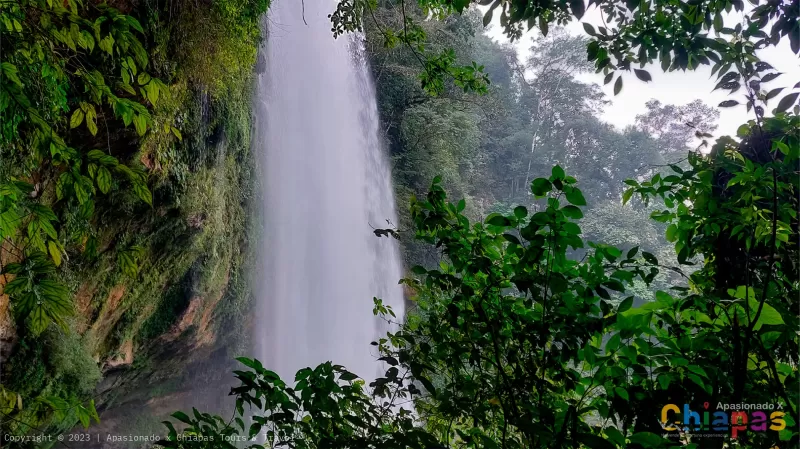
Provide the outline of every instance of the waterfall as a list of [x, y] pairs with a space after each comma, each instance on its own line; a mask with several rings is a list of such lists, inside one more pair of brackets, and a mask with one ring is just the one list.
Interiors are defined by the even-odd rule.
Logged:
[[382, 298], [401, 318], [403, 310], [402, 290], [397, 283], [403, 274], [396, 240], [376, 237], [372, 228], [386, 228], [386, 219], [396, 223], [390, 172], [379, 134], [379, 120], [374, 89], [364, 53], [363, 37], [354, 34], [333, 39], [329, 14], [335, 10], [337, 0], [304, 0], [279, 0], [272, 3], [268, 18], [268, 38], [262, 50], [267, 67], [259, 74], [254, 112], [254, 151], [260, 152], [265, 222], [259, 280], [256, 293], [257, 311], [254, 335], [256, 357], [291, 384], [298, 369], [330, 360], [371, 381], [379, 368], [372, 342], [387, 329], [373, 314], [373, 297]]

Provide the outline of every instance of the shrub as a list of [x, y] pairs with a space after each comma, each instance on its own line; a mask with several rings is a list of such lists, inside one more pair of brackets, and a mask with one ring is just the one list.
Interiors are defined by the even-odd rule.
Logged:
[[77, 334], [71, 325], [66, 331], [51, 325], [45, 336], [49, 349], [48, 361], [52, 369], [52, 376], [60, 382], [60, 387], [63, 391], [81, 395], [93, 392], [102, 375], [100, 368], [92, 356], [86, 344], [85, 338]]

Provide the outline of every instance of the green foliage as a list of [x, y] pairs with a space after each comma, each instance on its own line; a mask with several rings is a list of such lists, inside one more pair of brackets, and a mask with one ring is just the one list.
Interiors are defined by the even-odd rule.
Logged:
[[99, 417], [95, 408], [94, 400], [91, 400], [85, 405], [80, 402], [73, 399], [69, 400], [51, 396], [41, 400], [42, 404], [53, 410], [53, 418], [59, 422], [67, 422], [69, 427], [66, 427], [62, 430], [67, 430], [74, 425], [73, 423], [79, 422], [84, 429], [88, 429], [90, 425], [91, 421], [99, 422]]
[[46, 368], [45, 364], [46, 356], [43, 352], [43, 344], [40, 340], [29, 338], [22, 338], [18, 344], [18, 348], [14, 355], [9, 359], [7, 368], [9, 372], [13, 372], [14, 376], [4, 382], [5, 386], [17, 393], [26, 399], [34, 397], [45, 388], [47, 380], [46, 375]]
[[219, 98], [247, 83], [256, 60], [257, 52], [261, 37], [261, 17], [266, 11], [269, 5], [269, 0], [251, 0], [247, 1], [225, 0], [216, 0], [211, 2], [211, 7], [198, 8], [190, 7], [183, 8], [179, 20], [173, 20], [161, 25], [174, 28], [173, 32], [181, 37], [173, 41], [181, 75], [203, 89], [207, 89], [212, 96]]
[[143, 254], [144, 250], [141, 246], [135, 245], [133, 246], [122, 250], [117, 253], [118, 264], [121, 268], [123, 273], [135, 279], [139, 271], [139, 261]]
[[[254, 178], [249, 157], [250, 87], [260, 31], [260, 18], [269, 2], [211, 2], [202, 6], [151, 1], [115, 4], [126, 12], [83, 1], [13, 0], [2, 4], [3, 50], [0, 108], [3, 117], [0, 140], [0, 229], [6, 286], [22, 340], [3, 370], [3, 411], [11, 418], [0, 420], [2, 433], [21, 434], [32, 431], [56, 434], [96, 419], [93, 403], [88, 400], [101, 374], [96, 359], [109, 360], [126, 340], [145, 347], [176, 321], [182, 309], [170, 307], [169, 289], [189, 273], [197, 281], [191, 294], [201, 295], [211, 310], [228, 290], [228, 273], [242, 271], [246, 210]], [[224, 295], [227, 320], [241, 323], [248, 290], [239, 286], [236, 294]], [[201, 337], [213, 340], [219, 323], [212, 321]], [[73, 293], [82, 300], [74, 318]], [[212, 134], [225, 137], [223, 144], [212, 143]], [[136, 362], [143, 366], [147, 355], [143, 350]], [[227, 344], [227, 335], [220, 332], [219, 345]], [[112, 395], [125, 395], [124, 388], [115, 388]], [[12, 403], [18, 396], [23, 406]]]
[[73, 313], [69, 292], [63, 285], [47, 278], [55, 272], [55, 266], [44, 252], [33, 252], [21, 263], [8, 263], [2, 272], [16, 276], [4, 286], [4, 293], [15, 299], [13, 311], [18, 322], [27, 322], [29, 327], [35, 334], [39, 334], [45, 330], [52, 321], [66, 328], [63, 318]]
[[[797, 188], [794, 173], [796, 161], [799, 157], [797, 127], [798, 117], [781, 115], [767, 120], [752, 129], [753, 135], [746, 135], [741, 144], [729, 138], [720, 139], [713, 149], [711, 159], [691, 154], [689, 160], [690, 170], [673, 167], [673, 174], [663, 177], [658, 175], [648, 182], [633, 182], [629, 190], [640, 195], [644, 202], [656, 196], [662, 198], [668, 210], [654, 212], [652, 216], [657, 221], [671, 223], [667, 231], [669, 240], [675, 242], [675, 250], [681, 262], [699, 253], [712, 253], [707, 241], [693, 239], [697, 235], [720, 236], [728, 232], [731, 239], [742, 241], [748, 253], [752, 248], [775, 246], [779, 251], [788, 244], [793, 231], [792, 224], [798, 218], [792, 191]], [[776, 136], [768, 141], [769, 148], [765, 148], [760, 136]], [[720, 195], [719, 189], [725, 189], [724, 196]], [[770, 160], [759, 159], [766, 155]]]
[[[797, 244], [776, 245], [777, 239], [755, 239], [751, 249], [764, 244], [773, 253], [763, 267], [750, 266], [766, 284], [727, 289], [727, 300], [717, 296], [725, 281], [716, 270], [719, 237], [713, 230], [742, 201], [747, 201], [749, 188], [731, 192], [731, 196], [714, 196], [720, 206], [698, 205], [699, 195], [713, 190], [713, 177], [684, 171], [685, 176], [659, 183], [660, 174], [637, 191], [683, 201], [692, 192], [693, 207], [678, 207], [680, 223], [702, 223], [709, 228], [694, 228], [694, 240], [706, 255], [704, 266], [692, 275], [692, 289], [673, 287], [674, 294], [658, 290], [655, 301], [635, 308], [631, 296], [615, 306], [609, 292], [623, 293], [638, 279], [650, 284], [662, 266], [654, 255], [633, 248], [625, 253], [610, 245], [595, 243], [580, 262], [569, 258], [567, 250], [584, 247], [577, 221], [579, 208], [569, 203], [569, 197], [578, 202], [580, 192], [573, 178], [556, 165], [548, 179], [535, 179], [530, 187], [547, 196], [547, 208], [531, 214], [522, 206], [507, 214], [493, 214], [474, 224], [460, 212], [465, 207], [448, 202], [438, 177], [424, 200], [411, 200], [417, 239], [440, 248], [445, 257], [436, 269], [412, 268], [415, 277], [402, 280], [415, 291], [416, 313], [397, 331], [375, 342], [387, 368], [384, 376], [370, 383], [370, 395], [365, 394], [356, 375], [329, 363], [298, 371], [293, 389], [255, 360], [239, 359], [252, 371], [235, 371], [241, 385], [231, 390], [238, 400], [233, 422], [195, 411], [194, 418], [180, 412], [172, 416], [187, 425], [182, 442], [172, 424], [166, 447], [203, 447], [185, 437], [192, 434], [219, 440], [241, 434], [251, 437], [265, 430], [267, 448], [288, 442], [299, 447], [389, 447], [422, 448], [439, 441], [454, 447], [503, 448], [524, 447], [667, 447], [655, 405], [713, 399], [723, 403], [761, 403], [778, 401], [785, 410], [786, 432], [748, 432], [743, 447], [765, 447], [799, 437], [795, 430], [797, 401], [791, 390], [799, 384], [795, 360], [798, 349], [796, 302], [800, 288], [793, 272], [775, 268], [775, 260], [798, 260]], [[766, 129], [781, 129], [790, 154], [797, 145], [795, 118], [778, 119]], [[788, 174], [798, 162], [796, 155], [764, 164], [748, 163], [754, 167]], [[796, 203], [797, 184], [773, 179], [774, 194]], [[689, 163], [701, 173], [716, 160], [696, 155]], [[416, 427], [410, 419], [409, 398], [425, 427]], [[376, 298], [374, 314], [384, 316], [395, 315]], [[254, 418], [247, 430], [243, 405], [250, 405]], [[741, 182], [763, 182], [754, 177]]]
[[18, 319], [26, 319], [34, 333], [40, 333], [52, 322], [60, 323], [61, 317], [70, 314], [71, 307], [66, 288], [53, 278], [54, 270], [46, 267], [42, 254], [48, 254], [55, 266], [61, 265], [68, 251], [92, 236], [91, 227], [83, 227], [77, 235], [65, 235], [57, 213], [75, 211], [86, 223], [91, 221], [99, 195], [110, 193], [119, 180], [125, 180], [143, 201], [152, 205], [152, 198], [144, 171], [123, 165], [114, 157], [92, 147], [97, 144], [98, 120], [102, 120], [108, 133], [108, 121], [118, 120], [126, 127], [132, 126], [140, 137], [154, 126], [148, 108], [170, 93], [167, 86], [147, 73], [148, 55], [138, 36], [144, 31], [137, 19], [105, 6], [91, 7], [78, 1], [56, 2], [40, 0], [17, 0], [5, 3], [0, 18], [5, 25], [4, 44], [13, 50], [3, 63], [0, 81], [0, 110], [4, 117], [12, 117], [11, 126], [5, 126], [0, 143], [1, 156], [12, 164], [3, 172], [0, 211], [3, 246], [13, 246], [18, 252], [15, 257], [19, 264], [4, 267], [4, 273], [21, 275], [7, 291]]
[[476, 159], [479, 146], [479, 132], [476, 118], [472, 113], [456, 111], [451, 102], [443, 101], [436, 104], [424, 104], [407, 109], [404, 113], [401, 124], [401, 137], [406, 144], [406, 154], [402, 157], [396, 175], [413, 186], [421, 185], [438, 174], [442, 176], [445, 182], [462, 195], [468, 192], [464, 180], [469, 179], [470, 169]]
[[[735, 75], [749, 76], [768, 68], [756, 57], [756, 50], [776, 45], [784, 38], [788, 38], [791, 49], [796, 54], [800, 53], [800, 39], [797, 32], [800, 12], [792, 2], [753, 2], [754, 7], [747, 9], [741, 0], [732, 2], [699, 1], [661, 1], [645, 4], [629, 1], [609, 0], [591, 3], [602, 12], [605, 26], [596, 29], [588, 23], [583, 24], [584, 31], [591, 39], [586, 47], [589, 61], [594, 63], [596, 71], [605, 73], [608, 84], [618, 71], [632, 71], [641, 81], [648, 82], [653, 78], [643, 67], [659, 60], [664, 71], [691, 70], [703, 65], [713, 65], [712, 73], [723, 79], [719, 87], [736, 91], [746, 84], [738, 82]], [[521, 38], [524, 32], [536, 26], [545, 37], [551, 25], [563, 25], [583, 17], [587, 5], [581, 0], [533, 3], [527, 0], [423, 0], [417, 3], [425, 14], [440, 18], [468, 12], [470, 4], [489, 5], [482, 20], [484, 27], [489, 24], [494, 14], [499, 13], [504, 34], [513, 40]], [[431, 93], [440, 93], [445, 79], [451, 77], [463, 89], [484, 92], [488, 79], [482, 78], [483, 67], [474, 66], [455, 67], [450, 64], [452, 57], [425, 50], [426, 33], [420, 22], [408, 15], [400, 24], [385, 24], [382, 30], [386, 47], [401, 43], [416, 49], [420, 63], [427, 69], [421, 78], [424, 87]], [[340, 2], [332, 18], [334, 36], [361, 28], [362, 23], [375, 18], [373, 14], [379, 2], [371, 1], [346, 0]], [[799, 99], [797, 94], [788, 94], [778, 104], [778, 112], [788, 110]], [[722, 16], [735, 10], [735, 28], [726, 27]], [[621, 91], [623, 84], [620, 74], [614, 84], [615, 95]], [[464, 73], [468, 75], [466, 80], [458, 77]], [[405, 2], [400, 1], [400, 7], [406, 9]], [[763, 77], [762, 82], [768, 82], [772, 78]]]
[[[261, 434], [266, 435], [266, 446], [271, 448], [275, 444], [286, 444], [292, 447], [306, 448], [327, 447], [348, 447], [355, 444], [359, 447], [404, 448], [413, 442], [412, 448], [435, 443], [434, 439], [423, 431], [413, 426], [413, 417], [409, 412], [391, 413], [391, 400], [380, 404], [364, 392], [364, 381], [342, 367], [328, 362], [313, 369], [307, 368], [297, 371], [295, 387], [289, 387], [273, 372], [265, 369], [258, 360], [238, 358], [249, 370], [236, 372], [241, 385], [231, 391], [237, 396], [236, 419], [227, 420], [194, 410], [192, 417], [180, 411], [171, 416], [188, 427], [182, 431], [184, 441], [179, 441], [177, 431], [170, 421], [165, 422], [169, 430], [168, 438], [159, 442], [163, 447], [174, 448], [204, 447], [203, 438], [212, 441], [234, 441], [239, 434], [252, 438]], [[245, 424], [245, 406], [254, 412], [248, 425]], [[397, 376], [395, 367], [395, 382], [401, 383], [403, 379]]]
[[[632, 448], [673, 447], [659, 421], [658, 406], [712, 400], [724, 403], [778, 403], [785, 412], [786, 429], [779, 432], [752, 432], [734, 442], [745, 448], [797, 443], [798, 372], [797, 299], [800, 295], [797, 211], [798, 118], [794, 116], [761, 117], [743, 130], [741, 142], [720, 138], [709, 156], [693, 152], [686, 163], [669, 164], [669, 170], [639, 170], [634, 160], [617, 171], [580, 160], [581, 152], [600, 132], [606, 139], [600, 147], [589, 147], [592, 162], [612, 158], [622, 164], [644, 144], [652, 162], [688, 142], [679, 131], [652, 139], [635, 130], [611, 134], [597, 122], [579, 118], [592, 106], [571, 95], [573, 110], [555, 102], [541, 93], [560, 93], [560, 82], [571, 69], [558, 69], [521, 97], [535, 106], [534, 123], [548, 134], [533, 133], [534, 148], [568, 155], [562, 159], [591, 180], [602, 179], [607, 194], [586, 195], [560, 165], [552, 168], [548, 177], [532, 179], [535, 171], [521, 166], [525, 188], [538, 200], [516, 207], [509, 201], [475, 224], [469, 221], [466, 202], [449, 203], [441, 183], [457, 181], [462, 171], [444, 163], [444, 176], [436, 176], [426, 198], [412, 201], [409, 219], [417, 240], [442, 255], [434, 264], [413, 267], [406, 283], [415, 306], [400, 330], [374, 342], [386, 367], [385, 375], [371, 383], [367, 398], [352, 393], [354, 375], [342, 371], [337, 383], [330, 363], [298, 372], [293, 389], [253, 360], [241, 360], [252, 370], [235, 372], [242, 385], [232, 391], [241, 405], [248, 404], [256, 411], [252, 433], [267, 429], [266, 447], [276, 447], [289, 440], [300, 447], [426, 447], [434, 441], [451, 447], [505, 448], [628, 447]], [[459, 116], [440, 112], [415, 95], [407, 80], [410, 64], [397, 55], [402, 67], [376, 67], [379, 81], [387, 69], [395, 89], [380, 103], [392, 118], [425, 114], [416, 124], [408, 120], [400, 130], [401, 143], [425, 142], [438, 163], [461, 143], [435, 140], [445, 129], [425, 130], [421, 123]], [[636, 192], [642, 200], [634, 212], [601, 204], [607, 214], [630, 216], [625, 230], [641, 230], [638, 242], [623, 238], [627, 248], [584, 241], [584, 236], [616, 235], [602, 228], [602, 215], [582, 229], [583, 206], [608, 197], [630, 201]], [[193, 418], [179, 412], [173, 417], [188, 425], [184, 432], [212, 437], [250, 434], [242, 419], [251, 412], [237, 409], [237, 424], [197, 412]], [[699, 103], [674, 112], [653, 103], [640, 124], [643, 130], [657, 122], [670, 124], [686, 112], [702, 113], [705, 107]], [[560, 149], [550, 130], [556, 111], [561, 121], [574, 120], [563, 132], [570, 135], [570, 148]], [[653, 212], [650, 223], [641, 216], [653, 196], [663, 199], [666, 209]], [[177, 431], [169, 424], [172, 447], [202, 447], [199, 443], [177, 440]], [[682, 447], [701, 447], [690, 431], [680, 434]], [[635, 298], [658, 284], [651, 302], [636, 305]], [[395, 316], [376, 298], [374, 314]], [[410, 412], [412, 406], [420, 427], [402, 421]], [[673, 276], [691, 272], [688, 286]], [[712, 444], [734, 444], [731, 438], [715, 438]], [[564, 80], [568, 88], [581, 93], [581, 85]], [[664, 240], [675, 245], [675, 250], [665, 255]], [[370, 404], [380, 404], [387, 410], [376, 414]], [[312, 374], [324, 374], [323, 380], [306, 381]], [[346, 409], [347, 400], [366, 406]], [[439, 13], [453, 5], [441, 1]], [[317, 398], [320, 393], [334, 397], [329, 401]], [[697, 138], [708, 139], [706, 131], [698, 131]]]
[[[709, 158], [691, 155], [689, 170], [673, 168], [676, 174], [642, 183], [634, 183], [631, 189], [645, 200], [659, 197], [667, 208], [653, 214], [653, 218], [669, 223], [668, 233], [680, 261], [702, 253], [707, 263], [691, 276], [693, 294], [685, 300], [699, 308], [702, 301], [705, 321], [692, 331], [694, 338], [703, 337], [722, 327], [719, 337], [729, 344], [733, 397], [739, 399], [751, 385], [765, 385], [775, 396], [782, 397], [789, 405], [796, 423], [797, 398], [789, 393], [791, 386], [798, 382], [793, 360], [798, 349], [796, 337], [791, 335], [797, 325], [798, 259], [797, 193], [800, 187], [796, 174], [800, 152], [798, 117], [781, 114], [752, 125], [739, 143], [727, 137], [718, 140]], [[713, 365], [720, 355], [711, 354], [704, 359]], [[768, 371], [751, 372], [752, 367], [765, 367]]]
[[[532, 53], [527, 60], [519, 63], [513, 50], [496, 44], [482, 34], [480, 18], [475, 11], [451, 18], [446, 22], [427, 22], [426, 29], [437, 37], [435, 45], [454, 48], [459, 55], [484, 62], [493, 84], [484, 96], [473, 96], [451, 89], [433, 99], [417, 83], [420, 62], [405, 48], [387, 49], [380, 45], [382, 35], [369, 19], [365, 22], [367, 42], [377, 86], [379, 108], [394, 162], [393, 175], [398, 199], [426, 192], [428, 181], [438, 174], [450, 193], [466, 200], [465, 216], [475, 219], [500, 210], [509, 213], [517, 203], [533, 209], [541, 206], [527, 187], [534, 177], [549, 175], [553, 164], [559, 164], [592, 187], [583, 192], [587, 206], [584, 239], [620, 244], [622, 235], [638, 238], [641, 225], [650, 230], [647, 250], [665, 257], [671, 250], [658, 223], [651, 223], [638, 202], [632, 207], [622, 208], [616, 203], [624, 190], [623, 179], [649, 176], [669, 161], [675, 161], [693, 137], [694, 130], [683, 125], [688, 121], [696, 121], [696, 128], [712, 132], [713, 109], [698, 102], [678, 107], [651, 102], [635, 126], [621, 132], [595, 118], [606, 101], [598, 88], [581, 82], [575, 77], [590, 68], [584, 52], [587, 41], [556, 29], [532, 42]], [[435, 249], [406, 238], [403, 244], [406, 265], [437, 266], [439, 257]], [[391, 23], [403, 14], [399, 4], [381, 4], [374, 14], [380, 23]], [[399, 209], [399, 231], [414, 228], [407, 208]], [[404, 12], [415, 17], [416, 9], [409, 5]], [[670, 130], [651, 136], [654, 128]], [[661, 280], [677, 273], [660, 273]], [[638, 292], [652, 297], [641, 285]], [[695, 120], [709, 114], [708, 120]]]
[[465, 92], [486, 92], [490, 81], [484, 71], [485, 67], [475, 63], [459, 64], [455, 51], [451, 48], [438, 48], [429, 41], [427, 32], [420, 22], [431, 13], [441, 17], [443, 10], [435, 7], [432, 8], [422, 1], [419, 5], [401, 3], [396, 6], [400, 13], [393, 16], [390, 22], [378, 22], [373, 11], [379, 6], [376, 0], [345, 0], [338, 3], [336, 11], [329, 16], [333, 24], [332, 31], [336, 38], [348, 32], [361, 31], [365, 22], [372, 18], [382, 37], [384, 47], [391, 49], [401, 46], [412, 54], [422, 69], [418, 75], [419, 82], [423, 90], [432, 96], [436, 96], [446, 92], [446, 80]]
[[68, 429], [80, 422], [87, 428], [90, 420], [99, 421], [93, 400], [85, 400], [85, 396], [93, 391], [101, 377], [100, 369], [89, 352], [84, 339], [76, 333], [70, 321], [65, 329], [50, 327], [40, 337], [29, 334], [22, 336], [19, 348], [9, 361], [6, 393], [18, 394], [19, 400], [6, 406], [0, 405], [0, 410], [9, 421], [4, 429], [11, 433], [24, 434], [33, 430], [51, 427]]
[[454, 426], [439, 438], [447, 442], [451, 430], [479, 447], [491, 447], [487, 440], [504, 447], [558, 447], [562, 444], [591, 441], [598, 432], [582, 422], [595, 411], [596, 389], [603, 381], [596, 370], [598, 338], [614, 326], [616, 315], [608, 290], [621, 291], [636, 278], [652, 279], [651, 271], [610, 245], [590, 244], [592, 251], [580, 263], [567, 258], [567, 248], [583, 248], [579, 227], [570, 217], [578, 217], [578, 207], [562, 204], [568, 190], [574, 198], [579, 190], [558, 166], [550, 178], [534, 180], [531, 187], [546, 195], [549, 190], [547, 208], [528, 217], [523, 208], [510, 215], [493, 214], [473, 226], [446, 200], [442, 189], [435, 184], [425, 202], [414, 202], [417, 237], [442, 248], [447, 258], [436, 270], [419, 269], [422, 278], [405, 280], [418, 294], [419, 321], [409, 323], [390, 342], [403, 341], [398, 350], [383, 349], [399, 360], [407, 360], [409, 368], [430, 394], [416, 405], [426, 418], [430, 413]]
[[54, 378], [61, 383], [63, 391], [73, 393], [78, 396], [92, 393], [102, 376], [99, 366], [92, 356], [86, 344], [86, 339], [77, 334], [71, 327], [67, 331], [54, 331], [47, 336], [48, 344], [50, 349], [48, 357], [49, 363], [53, 368]]

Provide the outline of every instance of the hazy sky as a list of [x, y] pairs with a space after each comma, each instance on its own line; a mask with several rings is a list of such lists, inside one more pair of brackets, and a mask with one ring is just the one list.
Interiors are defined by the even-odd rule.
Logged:
[[[602, 88], [612, 103], [606, 107], [602, 119], [619, 127], [633, 123], [635, 116], [645, 111], [645, 103], [652, 98], [667, 104], [683, 105], [699, 98], [713, 107], [727, 99], [739, 99], [743, 104], [741, 90], [730, 97], [726, 91], [712, 91], [716, 83], [716, 75], [711, 78], [711, 66], [704, 66], [694, 71], [677, 71], [664, 73], [658, 64], [644, 68], [651, 74], [653, 81], [645, 83], [637, 79], [633, 73], [626, 73], [623, 78], [623, 88], [619, 95], [613, 96], [613, 82]], [[788, 39], [783, 39], [780, 45], [763, 50], [759, 54], [762, 59], [784, 74], [768, 84], [768, 88], [787, 87], [779, 96], [771, 101], [767, 109], [774, 108], [781, 97], [796, 83], [800, 80], [800, 65], [797, 57], [789, 47]], [[720, 108], [719, 128], [714, 136], [726, 134], [734, 135], [738, 126], [755, 117], [752, 113], [747, 113], [744, 105], [731, 108]], [[527, 55], [531, 40], [539, 30], [532, 30], [514, 45], [522, 58]], [[499, 25], [499, 14], [496, 14], [487, 34], [497, 41], [507, 42]], [[597, 25], [603, 25], [598, 8], [592, 7], [586, 14], [582, 21]], [[579, 76], [581, 80], [594, 82], [602, 86], [603, 75], [591, 73]], [[586, 35], [580, 22], [575, 21], [566, 28], [573, 34]]]

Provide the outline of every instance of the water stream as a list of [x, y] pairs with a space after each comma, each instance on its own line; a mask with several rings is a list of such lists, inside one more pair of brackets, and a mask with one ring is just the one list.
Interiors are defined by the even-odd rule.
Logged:
[[259, 77], [255, 105], [254, 148], [261, 156], [265, 221], [265, 237], [261, 252], [262, 275], [257, 286], [256, 357], [291, 383], [297, 369], [331, 360], [368, 379], [374, 378], [378, 368], [374, 347], [368, 344], [386, 329], [372, 312], [375, 295], [394, 307], [400, 318], [403, 306], [402, 290], [397, 283], [402, 274], [397, 241], [374, 236], [373, 228], [387, 228], [386, 219], [396, 222], [390, 173], [379, 135], [379, 122], [375, 95], [360, 36], [352, 35], [333, 39], [328, 15], [334, 11], [337, 0], [304, 0], [276, 0], [272, 4], [268, 18], [268, 38], [264, 49], [266, 68]]

